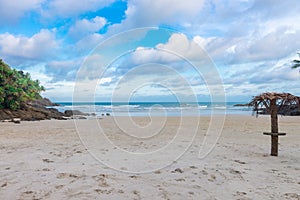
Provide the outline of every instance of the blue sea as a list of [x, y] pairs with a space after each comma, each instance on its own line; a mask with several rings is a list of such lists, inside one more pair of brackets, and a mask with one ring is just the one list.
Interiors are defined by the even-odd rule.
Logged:
[[252, 115], [252, 109], [246, 106], [242, 107], [233, 106], [236, 104], [245, 104], [245, 102], [230, 102], [222, 103], [200, 102], [196, 103], [196, 102], [191, 103], [189, 102], [184, 103], [172, 102], [98, 102], [88, 103], [84, 102], [80, 103], [64, 102], [55, 102], [61, 105], [60, 106], [53, 106], [61, 112], [63, 112], [66, 110], [78, 110], [90, 114], [94, 113], [98, 116], [105, 115], [108, 113], [113, 116], [201, 116], [214, 114], [221, 115], [225, 114], [230, 115]]

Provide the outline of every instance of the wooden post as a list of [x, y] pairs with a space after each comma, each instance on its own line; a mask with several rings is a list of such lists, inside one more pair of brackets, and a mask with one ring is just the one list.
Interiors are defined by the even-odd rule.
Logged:
[[[272, 99], [270, 102], [270, 112], [271, 118], [271, 133], [278, 133], [278, 118], [277, 113], [278, 115], [278, 109], [276, 103], [276, 99]], [[271, 135], [271, 156], [278, 156], [278, 135]]]

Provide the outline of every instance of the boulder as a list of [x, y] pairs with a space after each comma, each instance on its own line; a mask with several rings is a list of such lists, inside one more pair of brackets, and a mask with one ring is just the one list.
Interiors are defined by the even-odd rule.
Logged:
[[12, 121], [13, 122], [18, 124], [21, 123], [21, 119], [19, 118], [13, 118]]
[[76, 110], [67, 110], [64, 112], [64, 116], [69, 117], [73, 116], [74, 115], [78, 115], [85, 116], [89, 115], [89, 114], [81, 112], [82, 111]]

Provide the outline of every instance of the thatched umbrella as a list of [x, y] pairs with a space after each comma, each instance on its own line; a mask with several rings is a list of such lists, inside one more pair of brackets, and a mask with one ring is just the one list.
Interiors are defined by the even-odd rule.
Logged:
[[249, 105], [254, 107], [254, 110], [258, 112], [260, 108], [265, 108], [267, 112], [267, 113], [271, 115], [271, 133], [263, 133], [266, 135], [271, 135], [271, 155], [273, 156], [277, 156], [278, 154], [278, 136], [283, 135], [285, 135], [285, 133], [278, 133], [278, 119], [277, 115], [280, 110], [287, 109], [290, 105], [295, 105], [299, 106], [300, 104], [300, 97], [292, 95], [293, 94], [288, 93], [284, 93], [266, 92], [268, 93], [263, 93], [257, 96], [255, 96], [249, 104]]

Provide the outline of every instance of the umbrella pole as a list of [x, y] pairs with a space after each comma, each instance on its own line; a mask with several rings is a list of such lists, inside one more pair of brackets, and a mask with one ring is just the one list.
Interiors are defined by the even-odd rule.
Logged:
[[[278, 133], [278, 115], [277, 117], [278, 111], [276, 103], [276, 99], [272, 99], [270, 103], [271, 117], [271, 133]], [[278, 156], [278, 135], [271, 135], [271, 156]]]

